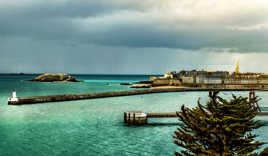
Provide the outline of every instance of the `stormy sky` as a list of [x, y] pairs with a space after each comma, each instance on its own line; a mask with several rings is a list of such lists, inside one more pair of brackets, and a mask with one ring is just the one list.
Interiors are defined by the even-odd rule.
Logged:
[[175, 70], [189, 69], [222, 70], [233, 71], [235, 60], [239, 59], [241, 72], [268, 72], [268, 0], [262, 0], [158, 0], [82, 0], [0, 0], [0, 73], [9, 73], [18, 72], [33, 73], [50, 72], [55, 73], [59, 72], [97, 74], [157, 74]]

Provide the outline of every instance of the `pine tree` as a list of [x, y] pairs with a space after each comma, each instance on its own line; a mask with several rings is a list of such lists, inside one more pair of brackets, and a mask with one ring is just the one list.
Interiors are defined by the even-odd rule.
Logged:
[[256, 135], [251, 133], [251, 131], [264, 125], [253, 119], [256, 115], [257, 112], [253, 109], [251, 104], [258, 101], [257, 97], [250, 100], [246, 97], [236, 97], [234, 94], [231, 100], [227, 100], [218, 96], [218, 91], [213, 92], [209, 92], [209, 101], [205, 106], [201, 105], [199, 99], [197, 108], [189, 109], [183, 105], [180, 112], [176, 112], [179, 118], [183, 123], [175, 132], [174, 141], [175, 144], [184, 148], [180, 153], [175, 152], [175, 156], [231, 156], [236, 155], [240, 156], [255, 155], [254, 150], [255, 150], [265, 143], [258, 141], [254, 141]]

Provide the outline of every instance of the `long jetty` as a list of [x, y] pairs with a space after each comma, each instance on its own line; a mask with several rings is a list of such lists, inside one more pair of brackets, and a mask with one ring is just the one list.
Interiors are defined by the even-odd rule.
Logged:
[[10, 105], [19, 105], [28, 104], [45, 103], [49, 102], [70, 101], [74, 100], [93, 99], [99, 98], [114, 97], [124, 96], [137, 95], [147, 94], [158, 93], [177, 92], [198, 91], [209, 91], [213, 90], [226, 91], [248, 91], [251, 89], [219, 89], [199, 88], [154, 88], [152, 89], [142, 89], [132, 90], [122, 91], [102, 92], [89, 93], [81, 94], [73, 94], [55, 95], [43, 96], [23, 97], [19, 97], [15, 99], [17, 100], [9, 100], [8, 103]]
[[[158, 113], [147, 113], [140, 111], [131, 111], [127, 112], [124, 112], [124, 123], [128, 125], [143, 125], [148, 124], [148, 119], [151, 118], [178, 118], [178, 117], [176, 112]], [[268, 111], [262, 111], [257, 113], [257, 116], [268, 116]]]

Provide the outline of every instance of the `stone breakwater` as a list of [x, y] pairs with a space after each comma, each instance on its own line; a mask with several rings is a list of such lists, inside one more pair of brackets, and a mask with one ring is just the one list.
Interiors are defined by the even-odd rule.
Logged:
[[[210, 91], [214, 89], [194, 88], [155, 88], [153, 89], [131, 90], [125, 91], [103, 92], [90, 93], [80, 94], [71, 94], [57, 95], [43, 96], [23, 97], [18, 97], [18, 101], [8, 101], [8, 104], [13, 105], [33, 104], [38, 103], [56, 102], [63, 101], [81, 100], [86, 99], [94, 99], [98, 98], [115, 97], [123, 96], [138, 95], [147, 94], [158, 93], [177, 92], [196, 91]], [[223, 91], [249, 91], [249, 89], [218, 89], [216, 90]], [[268, 90], [261, 90], [264, 91], [268, 91]]]

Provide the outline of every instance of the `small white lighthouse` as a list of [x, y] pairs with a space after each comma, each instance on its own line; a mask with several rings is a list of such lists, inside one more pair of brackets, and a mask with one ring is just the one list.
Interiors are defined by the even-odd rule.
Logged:
[[12, 94], [12, 98], [16, 98], [16, 92], [13, 88]]
[[12, 97], [10, 98], [8, 98], [8, 102], [10, 103], [13, 102], [17, 102], [18, 100], [17, 95], [16, 97], [16, 92], [13, 88], [12, 93]]

